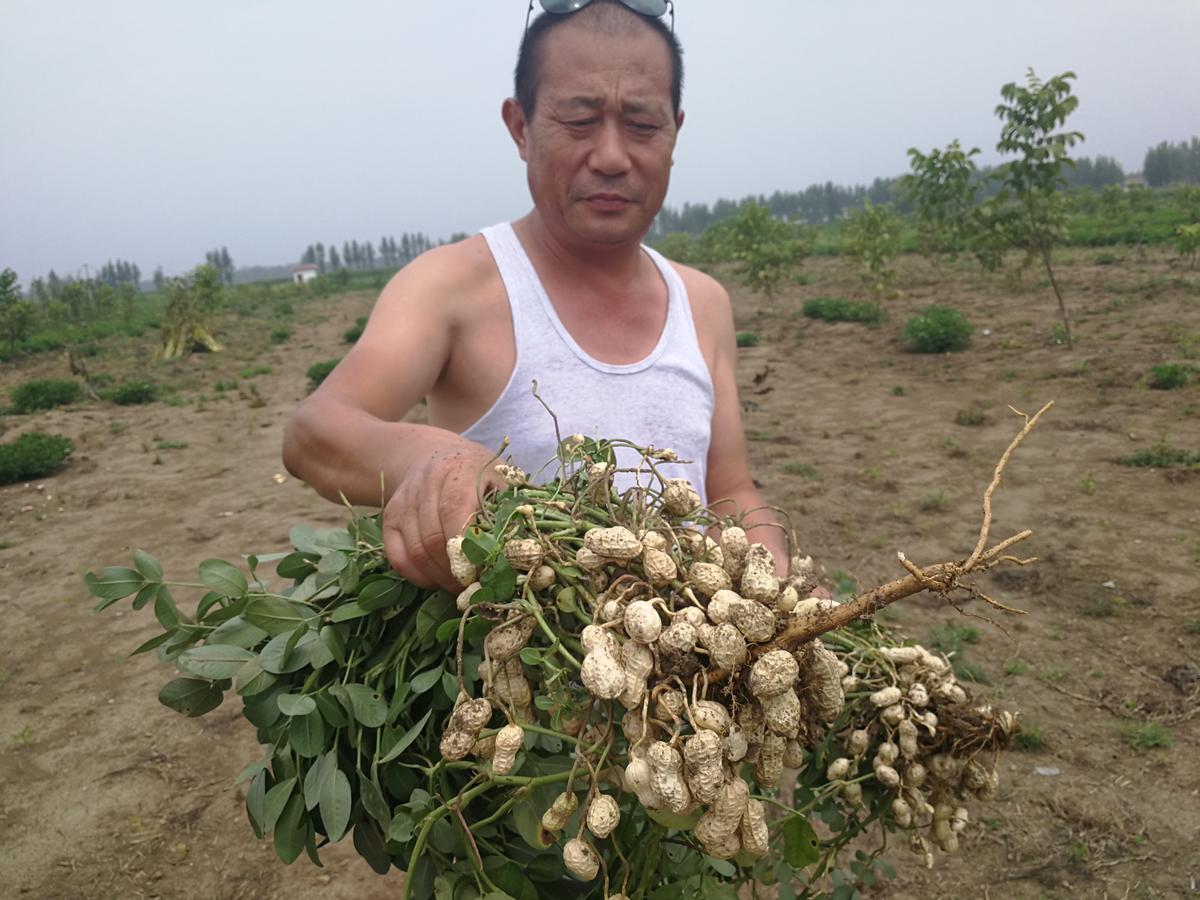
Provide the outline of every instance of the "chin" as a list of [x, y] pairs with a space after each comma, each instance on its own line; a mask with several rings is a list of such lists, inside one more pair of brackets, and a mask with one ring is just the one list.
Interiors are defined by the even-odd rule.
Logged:
[[623, 216], [605, 219], [588, 216], [568, 219], [566, 223], [569, 229], [580, 238], [589, 242], [613, 245], [628, 243], [640, 243], [648, 232], [650, 226], [639, 219]]

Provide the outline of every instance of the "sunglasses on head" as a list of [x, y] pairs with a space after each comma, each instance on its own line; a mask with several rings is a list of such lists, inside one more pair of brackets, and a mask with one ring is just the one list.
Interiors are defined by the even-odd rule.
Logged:
[[[669, 11], [671, 18], [671, 30], [673, 34], [674, 20], [674, 5], [672, 0], [620, 0], [621, 3], [633, 11], [646, 16], [660, 17]], [[593, 0], [539, 0], [541, 6], [545, 12], [555, 14], [565, 14], [577, 11], [588, 5]], [[526, 19], [525, 30], [528, 31], [529, 24], [534, 5], [534, 0], [530, 0]]]

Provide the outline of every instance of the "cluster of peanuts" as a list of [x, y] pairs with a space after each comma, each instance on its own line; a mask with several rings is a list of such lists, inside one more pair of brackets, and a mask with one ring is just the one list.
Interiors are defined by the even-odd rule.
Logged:
[[[885, 673], [898, 677], [870, 695], [871, 722], [861, 720], [845, 740], [846, 754], [829, 765], [829, 781], [844, 781], [846, 800], [861, 799], [861, 784], [853, 779], [869, 746], [876, 743], [875, 772], [880, 782], [897, 793], [891, 814], [903, 828], [929, 821], [938, 844], [951, 850], [966, 815], [952, 800], [961, 784], [994, 790], [994, 778], [972, 761], [959, 765], [946, 753], [924, 761], [917, 729], [937, 730], [930, 702], [965, 702], [946, 661], [920, 648], [888, 648], [885, 669], [868, 671], [856, 656], [836, 653], [816, 639], [791, 650], [773, 646], [774, 638], [793, 621], [820, 622], [837, 604], [809, 594], [816, 583], [812, 558], [793, 556], [788, 577], [779, 578], [772, 551], [727, 521], [716, 541], [695, 523], [709, 520], [693, 487], [684, 479], [666, 479], [656, 497], [618, 506], [627, 515], [613, 516], [612, 465], [593, 462], [573, 485], [579, 499], [609, 511], [599, 522], [576, 516], [567, 492], [518, 506], [503, 542], [503, 554], [524, 589], [550, 610], [567, 571], [582, 575], [583, 595], [578, 679], [591, 699], [589, 715], [560, 727], [583, 737], [598, 735], [597, 715], [612, 735], [619, 713], [625, 753], [610, 752], [605, 773], [619, 795], [632, 795], [643, 808], [695, 819], [690, 833], [706, 854], [722, 859], [763, 857], [769, 851], [766, 809], [751, 789], [750, 778], [762, 789], [776, 788], [785, 769], [803, 769], [831, 726], [845, 728], [846, 696], [870, 687]], [[518, 655], [537, 631], [534, 616], [512, 609], [486, 637], [480, 671], [485, 697], [473, 699], [461, 695], [442, 740], [442, 755], [454, 761], [472, 753], [491, 764], [493, 774], [509, 774], [524, 735], [520, 725], [537, 721], [532, 699], [538, 675], [529, 673]], [[595, 842], [610, 837], [622, 818], [618, 798], [600, 791], [595, 771], [576, 835], [563, 844], [564, 865], [577, 879], [594, 880], [603, 866]], [[465, 612], [480, 587], [479, 574], [456, 537], [446, 546], [454, 575], [464, 587], [457, 604]], [[562, 831], [579, 809], [579, 798], [569, 785], [543, 814], [542, 827], [550, 836]], [[575, 534], [548, 533], [534, 526], [543, 509], [572, 514]], [[495, 734], [478, 737], [497, 707], [508, 723]], [[503, 474], [515, 488], [523, 484], [524, 474], [514, 469]]]
[[[866, 702], [855, 705], [855, 725], [841, 736], [843, 754], [829, 761], [825, 775], [830, 784], [842, 783], [841, 794], [852, 807], [863, 803], [861, 772], [868, 762], [874, 781], [891, 794], [890, 816], [895, 825], [908, 832], [910, 848], [932, 866], [932, 845], [948, 853], [958, 850], [959, 834], [970, 820], [966, 804], [971, 798], [990, 800], [996, 796], [998, 781], [992, 752], [1019, 728], [1017, 715], [986, 706], [971, 707], [967, 693], [958, 682], [949, 661], [919, 645], [874, 648], [868, 653], [847, 653], [853, 665], [841, 682], [848, 695], [866, 693]], [[987, 727], [980, 732], [989, 737], [982, 741], [960, 741], [940, 732], [938, 710], [958, 721], [966, 711]]]

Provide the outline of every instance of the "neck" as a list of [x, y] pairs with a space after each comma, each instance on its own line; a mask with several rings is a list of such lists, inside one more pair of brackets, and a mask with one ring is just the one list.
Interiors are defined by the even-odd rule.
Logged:
[[640, 241], [608, 245], [561, 238], [549, 227], [536, 209], [515, 222], [513, 226], [529, 254], [543, 266], [550, 266], [556, 271], [569, 272], [573, 278], [592, 285], [621, 285], [635, 281], [643, 270], [645, 260]]

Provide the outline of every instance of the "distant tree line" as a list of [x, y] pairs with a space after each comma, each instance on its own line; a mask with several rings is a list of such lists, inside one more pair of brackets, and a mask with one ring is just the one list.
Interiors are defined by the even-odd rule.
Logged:
[[340, 252], [335, 244], [326, 245], [320, 242], [308, 245], [300, 257], [301, 263], [316, 264], [321, 274], [343, 270], [369, 271], [378, 267], [398, 268], [406, 264], [435, 245], [428, 235], [420, 232], [414, 233], [404, 232], [399, 240], [392, 236], [383, 236], [378, 243], [378, 248], [370, 241], [344, 241]]
[[115, 261], [110, 260], [100, 268], [96, 276], [99, 281], [115, 288], [123, 284], [131, 284], [135, 290], [139, 289], [141, 274], [141, 269], [134, 263], [119, 259]]
[[1150, 187], [1159, 187], [1171, 184], [1200, 184], [1200, 137], [1193, 136], [1189, 142], [1182, 141], [1176, 144], [1166, 140], [1147, 151], [1143, 166], [1143, 176]]
[[228, 284], [232, 284], [234, 277], [234, 264], [227, 248], [223, 245], [221, 248], [205, 252], [205, 264], [216, 270], [223, 281]]
[[[870, 185], [839, 186], [831, 181], [811, 185], [800, 191], [776, 191], [769, 195], [750, 195], [738, 200], [721, 198], [711, 205], [704, 203], [686, 203], [680, 208], [664, 206], [656, 220], [650, 236], [652, 240], [676, 232], [699, 235], [717, 222], [733, 217], [744, 206], [753, 203], [767, 208], [773, 216], [792, 222], [816, 225], [840, 221], [869, 201], [875, 205], [890, 204], [899, 214], [908, 215], [914, 210], [901, 183], [902, 176], [875, 178]], [[1175, 183], [1200, 183], [1200, 138], [1193, 137], [1190, 142], [1164, 142], [1147, 151], [1144, 172], [1147, 183], [1155, 187]], [[1094, 158], [1084, 156], [1076, 160], [1073, 168], [1069, 166], [1062, 172], [1068, 187], [1102, 189], [1107, 185], [1122, 185], [1127, 175], [1119, 162], [1111, 157], [1101, 155]], [[972, 175], [982, 198], [994, 195], [999, 189], [992, 177], [993, 167], [979, 167]]]

